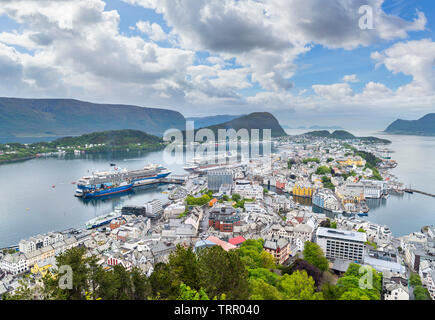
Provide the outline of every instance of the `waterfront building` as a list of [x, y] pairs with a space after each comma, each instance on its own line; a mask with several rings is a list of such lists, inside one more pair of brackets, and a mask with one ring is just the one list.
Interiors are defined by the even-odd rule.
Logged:
[[366, 234], [362, 232], [358, 232], [319, 227], [316, 233], [316, 242], [321, 247], [325, 254], [326, 258], [331, 259], [338, 259], [361, 263], [364, 261], [364, 252], [365, 242], [367, 241]]
[[155, 199], [146, 203], [146, 213], [147, 217], [152, 217], [154, 218], [160, 216], [163, 211], [163, 208], [161, 200], [157, 199]]
[[336, 188], [335, 192], [337, 196], [340, 200], [346, 211], [353, 212], [358, 211], [359, 205], [365, 201], [364, 191], [364, 187], [362, 185], [354, 183], [348, 183]]
[[296, 184], [293, 188], [292, 191], [293, 196], [303, 197], [310, 198], [312, 197], [314, 190], [315, 189], [311, 186], [308, 186]]
[[388, 193], [388, 189], [387, 182], [383, 181], [369, 180], [362, 180], [360, 181], [364, 189], [364, 197], [367, 198], [373, 198], [378, 199], [387, 194]]
[[227, 184], [232, 185], [233, 181], [233, 174], [231, 170], [216, 170], [212, 171], [208, 171], [207, 175], [208, 185], [208, 189], [214, 191], [219, 191], [220, 187], [224, 184]]
[[1, 269], [13, 275], [17, 275], [25, 272], [28, 271], [28, 267], [27, 258], [25, 254], [18, 252], [19, 253], [10, 254], [6, 254], [4, 258], [1, 260], [0, 265], [0, 269]]
[[338, 211], [342, 208], [339, 201], [334, 193], [331, 189], [319, 189], [317, 190], [316, 190], [313, 196], [313, 205], [317, 206], [317, 207], [330, 211]]
[[19, 243], [19, 251], [23, 253], [30, 253], [36, 250], [40, 249], [45, 246], [51, 245], [64, 239], [64, 235], [58, 232], [49, 232], [49, 233], [42, 235], [38, 235], [34, 237], [29, 237], [31, 238], [21, 240]]

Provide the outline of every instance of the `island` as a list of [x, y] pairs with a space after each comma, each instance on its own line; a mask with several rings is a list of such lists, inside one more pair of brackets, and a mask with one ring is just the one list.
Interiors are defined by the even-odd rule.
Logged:
[[435, 136], [435, 113], [430, 113], [417, 120], [406, 120], [398, 119], [392, 123], [383, 131], [392, 134], [415, 135], [431, 136]]
[[287, 134], [281, 126], [278, 121], [271, 113], [267, 112], [256, 112], [219, 124], [206, 127], [212, 130], [217, 135], [219, 129], [233, 129], [237, 131], [241, 129], [246, 129], [249, 131], [252, 129], [260, 129], [260, 139], [262, 139], [262, 129], [271, 129], [271, 137], [278, 137], [287, 136]]
[[359, 140], [365, 143], [391, 144], [391, 140], [383, 139], [371, 136], [367, 137], [357, 137], [347, 131], [343, 130], [336, 130], [331, 133], [329, 131], [325, 130], [322, 130], [318, 131], [313, 131], [302, 134], [302, 136], [319, 137], [342, 140]]
[[60, 138], [50, 142], [41, 142], [30, 144], [10, 143], [4, 144], [0, 144], [0, 164], [11, 162], [28, 160], [38, 157], [59, 154], [102, 153], [106, 152], [135, 151], [155, 151], [163, 148], [165, 144], [161, 138], [138, 130], [125, 129], [127, 130], [116, 130], [90, 133], [79, 136], [73, 137], [72, 136]]

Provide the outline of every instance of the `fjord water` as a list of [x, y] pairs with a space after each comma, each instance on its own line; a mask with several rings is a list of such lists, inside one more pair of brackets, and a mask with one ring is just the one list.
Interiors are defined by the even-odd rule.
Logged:
[[[158, 152], [72, 156], [34, 159], [30, 161], [0, 165], [0, 247], [15, 245], [22, 239], [40, 233], [67, 229], [73, 227], [83, 227], [85, 222], [94, 217], [111, 211], [118, 204], [131, 204], [140, 205], [154, 198], [167, 200], [167, 194], [161, 193], [167, 188], [163, 186], [107, 199], [85, 202], [73, 196], [76, 186], [71, 183], [95, 170], [110, 170], [110, 163], [116, 163], [120, 168], [136, 169], [150, 163], [160, 163], [176, 174], [183, 174], [183, 163], [173, 164], [165, 164], [162, 150]], [[393, 141], [389, 148], [395, 151], [391, 157], [400, 163], [392, 172], [407, 186], [411, 185], [415, 189], [435, 193], [435, 137], [381, 135], [375, 132], [351, 132], [358, 136], [373, 135]], [[392, 196], [388, 199], [372, 203], [368, 219], [374, 222], [389, 226], [396, 237], [418, 230], [425, 225], [435, 224], [435, 199], [417, 194], [405, 194], [401, 196]], [[298, 134], [308, 131], [296, 132], [287, 129], [289, 134]], [[190, 159], [192, 155], [188, 154], [185, 158]]]
[[[73, 196], [77, 185], [71, 184], [84, 175], [89, 175], [92, 171], [103, 170], [112, 170], [109, 163], [115, 163], [119, 168], [138, 169], [150, 163], [164, 164], [162, 151], [148, 153], [132, 152], [124, 154], [105, 154], [40, 158], [23, 162], [0, 165], [0, 248], [16, 244], [22, 239], [40, 233], [51, 231], [59, 231], [74, 227], [74, 228], [83, 227], [86, 221], [96, 216], [111, 212], [117, 205], [124, 204], [142, 205], [148, 201], [156, 198], [163, 200], [167, 199], [167, 194], [162, 193], [167, 187], [163, 185], [158, 187], [112, 197], [105, 200], [84, 201]], [[169, 169], [176, 174], [185, 173], [182, 164], [171, 164]]]

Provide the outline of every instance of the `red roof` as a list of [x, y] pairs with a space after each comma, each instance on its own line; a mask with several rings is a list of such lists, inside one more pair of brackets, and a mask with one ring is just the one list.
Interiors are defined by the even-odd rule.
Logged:
[[236, 249], [237, 248], [236, 246], [224, 241], [219, 239], [219, 238], [213, 236], [209, 236], [206, 240], [208, 240], [215, 243], [220, 246], [226, 251], [228, 251], [232, 249]]
[[238, 245], [246, 241], [246, 240], [243, 236], [239, 236], [234, 238], [229, 239], [229, 241], [228, 242], [234, 245]]
[[295, 219], [300, 223], [302, 223], [304, 220], [304, 218], [302, 217], [296, 217]]

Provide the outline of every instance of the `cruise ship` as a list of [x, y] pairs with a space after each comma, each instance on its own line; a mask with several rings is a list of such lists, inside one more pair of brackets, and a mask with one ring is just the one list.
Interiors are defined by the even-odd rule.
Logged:
[[238, 160], [237, 153], [233, 155], [229, 152], [227, 153], [214, 155], [207, 157], [195, 157], [190, 160], [192, 161], [187, 162], [183, 169], [187, 171], [195, 172], [208, 171], [224, 168], [228, 168], [240, 165], [241, 161]]
[[112, 171], [107, 171], [95, 172], [90, 176], [85, 176], [77, 181], [77, 188], [75, 192], [75, 196], [85, 198], [85, 199], [94, 198], [116, 194], [129, 191], [135, 187], [156, 183], [160, 179], [167, 177], [171, 172], [162, 166], [154, 164], [150, 164], [142, 169], [134, 170], [120, 169], [116, 168]]
[[99, 216], [88, 221], [87, 221], [85, 225], [87, 229], [92, 229], [97, 228], [103, 225], [108, 224], [114, 219], [116, 219], [122, 216], [121, 212], [121, 207], [117, 207], [114, 211], [109, 213], [109, 214]]

